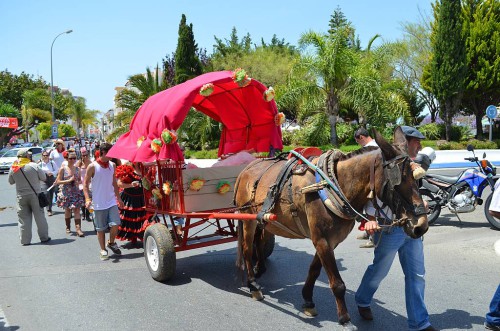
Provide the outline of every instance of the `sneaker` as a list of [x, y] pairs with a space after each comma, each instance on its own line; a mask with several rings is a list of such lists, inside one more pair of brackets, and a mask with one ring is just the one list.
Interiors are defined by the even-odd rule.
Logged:
[[118, 246], [116, 242], [115, 241], [112, 245], [108, 240], [107, 247], [112, 250], [114, 254], [121, 255], [121, 251]]
[[109, 259], [109, 256], [107, 250], [101, 250], [100, 253], [100, 259], [103, 261]]
[[500, 331], [500, 325], [495, 325], [485, 322], [484, 325], [486, 330], [491, 330]]
[[359, 246], [361, 248], [374, 248], [374, 243], [370, 240], [365, 243]]

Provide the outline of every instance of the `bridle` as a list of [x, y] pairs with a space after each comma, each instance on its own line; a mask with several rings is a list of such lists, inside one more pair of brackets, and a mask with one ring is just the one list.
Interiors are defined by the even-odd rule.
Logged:
[[[384, 157], [382, 153], [382, 163], [385, 181], [382, 183], [381, 194], [381, 199], [385, 205], [379, 206], [375, 198], [373, 198], [373, 203], [376, 209], [389, 224], [379, 226], [405, 226], [409, 218], [403, 217], [402, 212], [404, 210], [418, 216], [426, 214], [425, 208], [423, 204], [415, 205], [405, 199], [396, 188], [400, 185], [403, 177], [405, 168], [408, 166], [411, 160], [407, 154], [401, 154], [388, 161], [384, 160]], [[373, 191], [374, 187], [374, 161], [371, 166], [370, 181], [370, 186]], [[387, 205], [393, 213], [393, 219], [389, 219], [382, 209]]]

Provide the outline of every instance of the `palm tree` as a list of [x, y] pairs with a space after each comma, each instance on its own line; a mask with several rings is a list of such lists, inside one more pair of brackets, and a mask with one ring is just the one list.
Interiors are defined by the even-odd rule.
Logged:
[[100, 111], [95, 110], [91, 110], [86, 108], [86, 101], [83, 97], [78, 97], [70, 106], [67, 111], [68, 114], [77, 125], [77, 135], [80, 139], [80, 133], [82, 128], [84, 130], [90, 126], [95, 126], [95, 122], [97, 122], [97, 117]]
[[297, 104], [299, 113], [315, 113], [322, 112], [326, 113], [330, 127], [330, 141], [334, 146], [338, 146], [336, 126], [339, 114], [342, 95], [351, 83], [351, 75], [358, 61], [358, 54], [347, 42], [352, 30], [349, 26], [343, 26], [328, 34], [321, 34], [311, 31], [302, 35], [298, 44], [303, 48], [311, 47], [315, 50], [315, 54], [302, 56], [292, 67], [289, 84], [282, 98], [284, 104]]
[[344, 92], [344, 100], [343, 105], [358, 113], [359, 122], [363, 125], [366, 123], [379, 128], [383, 128], [388, 123], [394, 123], [399, 119], [403, 119], [408, 116], [408, 106], [405, 97], [407, 87], [402, 80], [394, 78], [396, 58], [401, 45], [397, 43], [385, 43], [376, 48], [372, 49], [373, 42], [380, 36], [376, 34], [369, 42], [366, 50], [360, 52], [360, 60], [351, 75], [351, 82]]
[[127, 83], [127, 87], [120, 91], [117, 96], [117, 104], [122, 110], [113, 118], [114, 125], [114, 129], [107, 138], [113, 140], [129, 130], [129, 125], [132, 119], [139, 108], [149, 97], [171, 86], [160, 71], [158, 64], [153, 75], [149, 68], [146, 68], [146, 74], [139, 74], [130, 76]]

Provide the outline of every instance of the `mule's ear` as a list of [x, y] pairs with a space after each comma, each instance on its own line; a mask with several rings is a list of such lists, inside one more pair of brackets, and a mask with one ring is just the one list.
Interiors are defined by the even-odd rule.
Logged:
[[397, 147], [400, 151], [406, 154], [407, 154], [407, 140], [400, 126], [399, 126], [395, 129], [394, 134], [394, 143], [393, 145]]
[[390, 143], [386, 141], [384, 137], [375, 129], [373, 129], [372, 133], [375, 138], [375, 140], [377, 144], [381, 150], [384, 156], [385, 160], [389, 160], [392, 159], [397, 156], [397, 152]]

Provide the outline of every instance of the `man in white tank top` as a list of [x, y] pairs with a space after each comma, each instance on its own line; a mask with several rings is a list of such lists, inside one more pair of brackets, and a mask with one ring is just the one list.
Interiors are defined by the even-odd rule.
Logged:
[[[114, 254], [118, 255], [122, 253], [115, 241], [118, 230], [118, 226], [121, 224], [119, 214], [118, 206], [123, 207], [123, 202], [120, 196], [115, 174], [115, 165], [106, 155], [112, 145], [106, 143], [102, 143], [99, 149], [100, 154], [99, 158], [88, 166], [84, 182], [84, 192], [86, 203], [86, 207], [90, 212], [94, 212], [94, 222], [101, 251], [100, 256], [101, 260], [106, 260], [109, 258], [107, 248], [111, 249]], [[110, 233], [109, 239], [106, 244], [105, 237], [105, 232], [109, 227]], [[92, 189], [90, 192], [90, 183]]]

